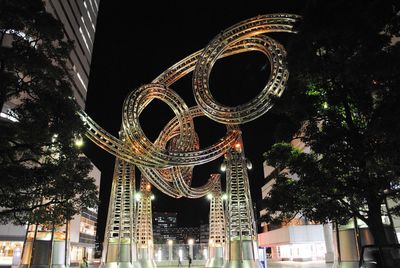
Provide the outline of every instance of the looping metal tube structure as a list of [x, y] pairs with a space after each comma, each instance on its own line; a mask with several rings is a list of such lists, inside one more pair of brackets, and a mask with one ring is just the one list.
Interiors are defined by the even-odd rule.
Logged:
[[[300, 16], [289, 14], [272, 14], [258, 16], [241, 22], [227, 29], [212, 39], [205, 48], [192, 54], [169, 68], [150, 83], [142, 86], [129, 94], [123, 103], [122, 124], [123, 140], [113, 136], [96, 124], [89, 116], [82, 111], [81, 115], [88, 129], [86, 136], [100, 147], [119, 158], [136, 165], [147, 179], [157, 188], [168, 195], [178, 198], [183, 196], [191, 198], [201, 197], [211, 190], [217, 179], [212, 175], [207, 183], [200, 187], [191, 187], [192, 173], [194, 166], [203, 164], [214, 160], [225, 154], [241, 136], [239, 125], [253, 120], [261, 116], [272, 107], [271, 96], [278, 97], [283, 93], [289, 74], [286, 67], [285, 60], [286, 52], [282, 45], [273, 39], [262, 34], [272, 32], [282, 32], [295, 33], [294, 24]], [[249, 51], [257, 51], [266, 55], [270, 63], [271, 68], [269, 80], [265, 86], [255, 98], [244, 104], [233, 107], [226, 106], [219, 103], [213, 98], [210, 90], [209, 79], [212, 68], [216, 61], [221, 58]], [[139, 121], [140, 114], [154, 98], [163, 101], [173, 110], [175, 116], [164, 128], [154, 143], [147, 138], [141, 128]], [[193, 117], [206, 116], [215, 121], [225, 125], [228, 129], [226, 135], [211, 146], [201, 149], [199, 145], [199, 139], [194, 127]], [[178, 94], [170, 88], [172, 84], [193, 70], [193, 93], [197, 106], [189, 108]]]

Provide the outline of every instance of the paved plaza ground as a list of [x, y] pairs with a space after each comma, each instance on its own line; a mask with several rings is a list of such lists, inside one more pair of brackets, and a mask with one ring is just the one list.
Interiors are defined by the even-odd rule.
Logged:
[[[330, 263], [326, 264], [325, 262], [321, 261], [298, 262], [288, 261], [281, 261], [279, 262], [268, 262], [267, 264], [267, 268], [319, 268], [337, 268], [336, 264]], [[91, 264], [90, 263], [89, 268], [98, 268], [99, 264]], [[205, 266], [193, 266], [192, 264], [191, 268], [202, 268]], [[175, 267], [168, 267], [162, 266], [162, 268], [177, 268]], [[182, 266], [182, 268], [189, 268], [186, 266]]]
[[335, 268], [338, 266], [332, 263], [326, 263], [322, 261], [317, 261], [301, 262], [285, 261], [281, 261], [279, 262], [268, 262], [267, 264], [267, 268], [287, 268], [285, 267], [292, 268]]

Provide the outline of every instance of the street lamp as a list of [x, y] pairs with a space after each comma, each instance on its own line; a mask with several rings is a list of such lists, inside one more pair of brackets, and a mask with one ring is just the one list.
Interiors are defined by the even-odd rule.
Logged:
[[169, 254], [169, 261], [172, 261], [173, 259], [173, 250], [172, 252], [173, 246], [173, 240], [168, 240], [167, 244], [168, 242]]
[[141, 197], [141, 193], [139, 192], [137, 193], [135, 193], [134, 197], [136, 201], [140, 201]]
[[83, 138], [81, 137], [79, 137], [75, 139], [75, 146], [79, 148], [83, 146], [84, 142], [83, 143]]
[[246, 159], [246, 165], [248, 170], [251, 170], [252, 168], [252, 164], [250, 160]]
[[226, 165], [225, 161], [221, 164], [220, 169], [223, 173], [224, 172], [226, 171]]
[[192, 239], [188, 239], [189, 251], [189, 255], [192, 260], [193, 258], [193, 248], [194, 240]]

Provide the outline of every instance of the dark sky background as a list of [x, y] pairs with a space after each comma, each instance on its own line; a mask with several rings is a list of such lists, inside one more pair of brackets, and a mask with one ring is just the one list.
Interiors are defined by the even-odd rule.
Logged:
[[[129, 92], [151, 81], [170, 66], [194, 52], [203, 48], [216, 35], [223, 30], [241, 21], [261, 14], [280, 13], [292, 13], [301, 14], [305, 1], [292, 0], [282, 1], [215, 1], [214, 5], [203, 1], [163, 1], [159, 3], [152, 1], [141, 1], [140, 6], [126, 1], [110, 1], [102, 0], [100, 3], [86, 107], [86, 112], [101, 126], [116, 137], [121, 124], [122, 103]], [[245, 102], [256, 96], [268, 80], [269, 66], [267, 58], [260, 53], [253, 52], [236, 55], [217, 61], [211, 73], [210, 84], [212, 94], [222, 104], [234, 106]], [[272, 134], [278, 119], [267, 113], [264, 116], [241, 126], [246, 157], [253, 163], [253, 169], [249, 173], [253, 201], [257, 204], [261, 197], [261, 187], [264, 183], [262, 167], [262, 155], [272, 144]], [[194, 199], [174, 199], [153, 188], [156, 199], [153, 203], [153, 211], [161, 211], [178, 212], [178, 225], [183, 226], [197, 226], [202, 222], [208, 222], [209, 203], [206, 198]], [[86, 140], [84, 151], [102, 172], [101, 182], [98, 233], [101, 241], [103, 238], [115, 157]], [[173, 113], [165, 103], [155, 100], [145, 109], [140, 118], [142, 128], [150, 139], [154, 140], [167, 122], [173, 117]], [[202, 148], [215, 142], [225, 134], [225, 127], [205, 117], [194, 120], [200, 140], [200, 144]], [[198, 187], [207, 180], [210, 173], [218, 173], [222, 159], [218, 159], [208, 164], [194, 168], [193, 184]], [[191, 83], [192, 76], [188, 75], [171, 86], [190, 106], [195, 105]], [[271, 36], [284, 44], [290, 40], [290, 34], [272, 34]], [[222, 175], [223, 185], [226, 178]]]

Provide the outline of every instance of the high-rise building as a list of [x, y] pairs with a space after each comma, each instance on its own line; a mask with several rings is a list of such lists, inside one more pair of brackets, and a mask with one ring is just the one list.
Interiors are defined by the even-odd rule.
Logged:
[[[95, 34], [97, 17], [99, 9], [100, 0], [44, 0], [46, 10], [63, 23], [64, 39], [74, 41], [75, 46], [71, 53], [67, 62], [67, 67], [72, 70], [72, 81], [73, 91], [76, 101], [83, 110], [85, 106], [90, 71], [90, 67]], [[76, 215], [69, 225], [71, 247], [70, 258], [72, 263], [77, 262], [85, 255], [91, 259], [94, 253], [96, 229], [97, 217], [97, 210], [93, 209], [87, 209], [79, 215]], [[20, 257], [23, 243], [26, 232], [26, 227], [9, 224], [7, 225], [0, 225], [0, 265], [17, 265]], [[8, 116], [10, 110], [20, 103], [18, 99], [12, 99], [1, 107], [1, 116], [6, 120], [13, 120], [13, 118]], [[93, 168], [89, 176], [95, 178], [95, 184], [100, 188], [100, 181], [101, 173], [98, 168], [92, 164]], [[4, 39], [0, 45], [8, 46], [11, 40]]]
[[199, 243], [200, 241], [200, 227], [178, 227], [170, 230], [175, 233], [175, 240], [177, 244], [184, 244], [188, 243], [189, 239], [193, 239], [194, 244], [195, 243]]
[[200, 224], [200, 244], [208, 244], [209, 242], [209, 225], [208, 223], [206, 224]]
[[[67, 63], [68, 68], [72, 69], [72, 83], [74, 95], [78, 104], [84, 109], [86, 100], [94, 40], [100, 0], [70, 0], [66, 1], [62, 0], [45, 0], [45, 4], [46, 10], [63, 23], [64, 36], [67, 40], [74, 41], [75, 45], [69, 56]], [[93, 209], [86, 209], [80, 215], [76, 215], [70, 224], [70, 243], [71, 248], [70, 255], [70, 259], [71, 263], [76, 263], [80, 261], [83, 256], [87, 256], [90, 262], [94, 255], [95, 240], [97, 221], [97, 210]], [[90, 176], [95, 178], [98, 189], [100, 186], [100, 181], [101, 173], [99, 169], [92, 164], [93, 168]]]
[[177, 226], [177, 213], [175, 212], [153, 212], [153, 233], [154, 243], [158, 244], [164, 243], [169, 240], [175, 240], [176, 236], [174, 231], [172, 230], [175, 230]]
[[45, 0], [46, 6], [46, 10], [63, 23], [63, 27], [66, 39], [71, 40], [75, 42], [75, 46], [70, 55], [67, 65], [73, 72], [73, 80], [71, 81], [73, 85], [75, 98], [80, 106], [84, 109], [86, 100], [90, 69], [95, 33], [100, 0], [78, 0], [80, 1], [72, 0]]

